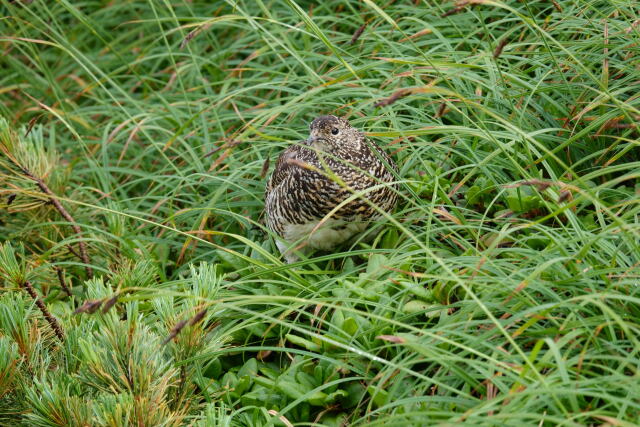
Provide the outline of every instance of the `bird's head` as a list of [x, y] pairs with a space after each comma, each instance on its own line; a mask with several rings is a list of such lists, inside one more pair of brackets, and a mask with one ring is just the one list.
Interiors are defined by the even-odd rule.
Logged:
[[308, 145], [320, 150], [337, 154], [344, 152], [351, 152], [360, 150], [363, 138], [362, 134], [345, 119], [330, 115], [318, 117], [311, 122], [310, 127], [310, 138], [306, 141]]

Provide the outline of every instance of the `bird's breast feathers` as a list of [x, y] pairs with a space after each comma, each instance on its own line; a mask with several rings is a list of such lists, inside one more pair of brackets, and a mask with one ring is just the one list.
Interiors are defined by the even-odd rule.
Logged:
[[363, 221], [346, 221], [332, 218], [328, 218], [324, 221], [314, 221], [301, 224], [289, 224], [284, 227], [283, 238], [289, 242], [295, 242], [304, 239], [308, 246], [316, 249], [327, 250], [336, 246], [346, 241], [352, 236], [365, 230], [367, 223]]

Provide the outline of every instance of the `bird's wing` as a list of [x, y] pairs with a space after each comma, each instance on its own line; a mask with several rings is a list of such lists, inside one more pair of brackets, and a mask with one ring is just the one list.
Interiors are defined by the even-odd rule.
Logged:
[[291, 160], [299, 158], [300, 146], [296, 145], [291, 146], [281, 153], [276, 162], [274, 170], [267, 183], [266, 190], [266, 194], [270, 193], [274, 189], [290, 174], [296, 166]]

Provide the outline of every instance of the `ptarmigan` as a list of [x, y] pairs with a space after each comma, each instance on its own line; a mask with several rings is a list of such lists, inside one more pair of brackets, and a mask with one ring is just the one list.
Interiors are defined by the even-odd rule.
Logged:
[[[346, 119], [330, 115], [317, 117], [310, 125], [310, 138], [292, 146], [282, 152], [268, 181], [265, 193], [266, 226], [279, 237], [276, 244], [288, 263], [297, 262], [298, 256], [293, 252], [310, 248], [326, 250], [331, 249], [355, 235], [364, 231], [370, 221], [380, 216], [380, 211], [392, 211], [397, 199], [397, 184], [391, 169], [398, 170], [393, 160], [375, 144], [365, 138], [364, 134], [352, 127]], [[351, 199], [334, 211], [341, 203]]]

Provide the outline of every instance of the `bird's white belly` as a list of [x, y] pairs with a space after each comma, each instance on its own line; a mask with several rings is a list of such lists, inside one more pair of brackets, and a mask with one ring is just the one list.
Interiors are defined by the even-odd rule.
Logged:
[[318, 227], [319, 221], [312, 222], [304, 224], [290, 224], [284, 227], [284, 239], [289, 242], [299, 241], [304, 244], [312, 248], [324, 250], [330, 249], [344, 242], [354, 235], [363, 231], [366, 227], [366, 223], [361, 221], [354, 221], [350, 222], [341, 220], [329, 219]]

